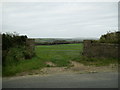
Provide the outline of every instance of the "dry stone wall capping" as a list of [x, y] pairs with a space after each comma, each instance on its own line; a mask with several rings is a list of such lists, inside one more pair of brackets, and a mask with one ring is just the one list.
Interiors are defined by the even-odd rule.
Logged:
[[83, 55], [89, 57], [102, 57], [107, 58], [105, 57], [110, 58], [116, 58], [120, 57], [119, 53], [118, 55], [118, 50], [119, 44], [115, 44], [103, 43], [94, 42], [91, 40], [84, 40], [84, 44]]

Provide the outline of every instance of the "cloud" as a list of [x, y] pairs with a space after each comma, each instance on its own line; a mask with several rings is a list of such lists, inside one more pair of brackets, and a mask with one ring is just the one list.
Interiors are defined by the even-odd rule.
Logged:
[[118, 21], [117, 23], [118, 15], [118, 7], [117, 2], [100, 2], [102, 3], [94, 2], [81, 2], [77, 3], [73, 2], [49, 2], [31, 3], [27, 3], [23, 2], [25, 3], [4, 3], [3, 10], [3, 32], [13, 32], [15, 31], [21, 34], [26, 34], [30, 37], [99, 37], [103, 34], [110, 30], [114, 30], [117, 29]]

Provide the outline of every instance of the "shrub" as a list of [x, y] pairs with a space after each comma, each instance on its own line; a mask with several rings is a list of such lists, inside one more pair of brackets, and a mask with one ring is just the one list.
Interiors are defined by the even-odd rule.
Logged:
[[11, 65], [16, 64], [20, 61], [18, 60], [23, 60], [24, 58], [24, 53], [23, 55], [24, 48], [18, 47], [13, 47], [15, 48], [10, 48], [7, 54], [4, 64], [7, 65]]
[[18, 61], [19, 63], [19, 60], [28, 59], [32, 58], [35, 54], [33, 48], [32, 51], [29, 44], [31, 43], [27, 43], [28, 38], [26, 37], [28, 36], [19, 36], [15, 34], [2, 34], [2, 45], [3, 43], [2, 48], [2, 53], [3, 51], [2, 56], [2, 58], [3, 66], [17, 64]]
[[120, 38], [119, 40], [120, 36], [120, 32], [118, 31], [119, 32], [114, 32], [108, 33], [104, 35], [101, 36], [99, 41], [103, 43], [120, 43]]

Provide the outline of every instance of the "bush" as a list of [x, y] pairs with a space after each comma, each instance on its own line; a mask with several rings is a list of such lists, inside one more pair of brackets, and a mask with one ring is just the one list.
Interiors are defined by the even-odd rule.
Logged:
[[20, 61], [18, 60], [23, 60], [24, 58], [24, 56], [23, 51], [26, 49], [19, 47], [13, 47], [15, 48], [10, 48], [7, 54], [4, 64], [7, 65], [13, 65], [18, 63]]
[[2, 58], [3, 66], [10, 65], [18, 64], [16, 63], [20, 61], [18, 60], [28, 59], [32, 58], [35, 54], [33, 49], [31, 50], [29, 43], [27, 43], [28, 38], [26, 37], [28, 36], [19, 36], [15, 34], [2, 34]]
[[118, 31], [119, 32], [114, 32], [108, 33], [104, 35], [101, 36], [99, 41], [103, 43], [118, 43], [116, 44], [120, 43], [120, 38], [119, 40], [120, 36], [120, 32]]
[[24, 55], [25, 59], [29, 59], [33, 57], [34, 55], [35, 57], [35, 51], [34, 51], [31, 49], [27, 47], [26, 47], [23, 53], [24, 53]]
[[7, 50], [12, 47], [19, 46], [25, 46], [27, 38], [27, 36], [17, 36], [13, 34], [2, 34], [2, 50]]

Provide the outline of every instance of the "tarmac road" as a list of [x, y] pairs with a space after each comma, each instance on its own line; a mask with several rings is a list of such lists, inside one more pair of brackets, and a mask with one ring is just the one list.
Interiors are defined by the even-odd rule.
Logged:
[[38, 75], [25, 76], [10, 78], [3, 78], [3, 88], [118, 88], [118, 73], [116, 72], [100, 72], [98, 73], [88, 73], [84, 74], [76, 73], [71, 73], [57, 74], [41, 76]]

